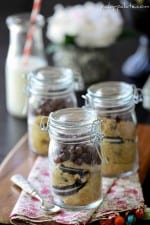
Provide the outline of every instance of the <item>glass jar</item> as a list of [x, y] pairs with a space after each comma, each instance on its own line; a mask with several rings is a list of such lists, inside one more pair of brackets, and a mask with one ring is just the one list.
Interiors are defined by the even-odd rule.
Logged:
[[26, 84], [26, 76], [23, 76], [34, 69], [47, 65], [47, 61], [45, 57], [44, 50], [42, 33], [42, 29], [44, 24], [44, 18], [42, 15], [38, 15], [36, 23], [32, 25], [34, 30], [32, 40], [31, 52], [27, 59], [27, 63], [24, 63], [24, 57], [23, 55], [27, 32], [29, 28], [29, 24], [30, 14], [24, 13], [13, 15], [7, 17], [6, 22], [9, 29], [10, 35], [9, 46], [7, 55], [6, 60], [5, 70], [6, 82], [6, 103], [7, 111], [12, 115], [21, 118], [27, 118], [27, 97], [24, 91]]
[[85, 106], [96, 110], [99, 119], [103, 121], [101, 126], [102, 128], [102, 132], [104, 136], [103, 141], [101, 144], [101, 154], [103, 155], [102, 166], [102, 172], [103, 176], [114, 177], [119, 176], [123, 176], [131, 174], [138, 170], [138, 158], [137, 127], [137, 123], [135, 111], [135, 106], [138, 102], [142, 101], [141, 91], [134, 86], [123, 82], [108, 81], [92, 85], [87, 89], [87, 93], [84, 97], [85, 97]]
[[79, 108], [69, 108], [60, 110], [50, 113], [47, 125], [41, 123], [41, 130], [47, 130], [51, 139], [49, 147], [49, 156], [50, 176], [50, 180], [51, 188], [54, 199], [55, 204], [65, 208], [76, 210], [85, 209], [96, 207], [100, 204], [102, 198], [101, 181], [101, 161], [100, 156], [99, 145], [100, 141], [96, 138], [101, 136], [97, 131], [97, 129], [92, 129], [97, 126], [94, 122], [97, 118], [95, 111], [89, 109]]
[[[47, 132], [42, 132], [40, 128], [40, 124], [42, 116], [48, 116], [50, 112], [56, 111], [56, 110], [69, 107], [73, 107], [77, 106], [77, 101], [74, 89], [76, 83], [74, 78], [74, 74], [72, 70], [65, 68], [59, 68], [47, 66], [47, 67], [40, 68], [28, 74], [28, 81], [27, 92], [29, 93], [28, 104], [28, 124], [29, 146], [32, 151], [38, 154], [47, 155], [48, 153], [49, 137]], [[48, 121], [46, 119], [45, 123]]]

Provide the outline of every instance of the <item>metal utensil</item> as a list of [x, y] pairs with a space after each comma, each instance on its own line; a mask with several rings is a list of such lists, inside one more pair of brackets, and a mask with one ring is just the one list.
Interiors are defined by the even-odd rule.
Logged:
[[32, 186], [22, 175], [18, 174], [11, 176], [11, 181], [16, 185], [26, 192], [27, 193], [36, 198], [41, 202], [41, 207], [46, 213], [51, 214], [55, 214], [61, 211], [60, 207], [53, 204], [52, 205], [48, 205], [48, 204], [40, 195], [34, 187], [32, 187]]

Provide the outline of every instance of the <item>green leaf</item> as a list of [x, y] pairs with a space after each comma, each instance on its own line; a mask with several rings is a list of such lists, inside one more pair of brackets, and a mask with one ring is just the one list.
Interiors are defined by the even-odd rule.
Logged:
[[65, 35], [64, 42], [65, 46], [66, 45], [72, 44], [75, 45], [75, 36], [67, 35]]

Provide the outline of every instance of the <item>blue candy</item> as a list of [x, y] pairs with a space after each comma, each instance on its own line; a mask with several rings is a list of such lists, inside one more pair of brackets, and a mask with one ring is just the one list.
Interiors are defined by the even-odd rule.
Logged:
[[131, 225], [135, 223], [136, 221], [136, 217], [134, 215], [130, 214], [130, 216], [129, 214], [126, 221], [127, 225]]

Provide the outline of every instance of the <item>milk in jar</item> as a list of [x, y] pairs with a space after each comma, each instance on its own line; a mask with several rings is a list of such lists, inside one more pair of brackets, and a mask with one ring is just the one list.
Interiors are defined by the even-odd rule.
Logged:
[[6, 100], [6, 106], [8, 113], [16, 117], [21, 118], [27, 118], [27, 103], [28, 105], [27, 97], [27, 93], [26, 95], [25, 90], [27, 79], [27, 74], [32, 71], [39, 68], [47, 65], [47, 62], [44, 51], [44, 46], [42, 34], [42, 28], [44, 24], [44, 18], [42, 15], [38, 15], [36, 20], [34, 24], [32, 24], [33, 28], [31, 49], [30, 47], [29, 55], [25, 57], [24, 53], [24, 49], [26, 41], [27, 33], [29, 29], [30, 14], [26, 13], [19, 13], [21, 14], [12, 15], [7, 17], [6, 22], [10, 32], [9, 39], [9, 44], [5, 67], [5, 78]]
[[27, 81], [26, 77], [29, 72], [33, 70], [38, 67], [42, 67], [46, 65], [46, 61], [41, 58], [36, 57], [34, 56], [30, 56], [26, 65], [23, 64], [23, 57], [14, 58], [14, 60], [10, 62], [8, 61], [6, 65], [6, 97], [7, 109], [9, 113], [18, 117], [26, 117], [27, 111], [27, 96], [25, 92], [25, 89]]

